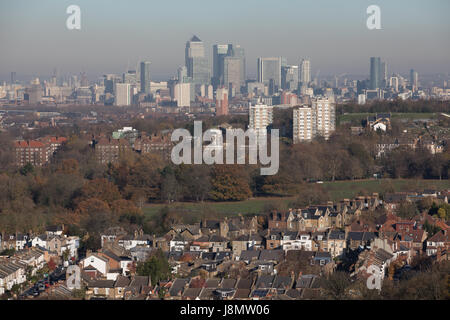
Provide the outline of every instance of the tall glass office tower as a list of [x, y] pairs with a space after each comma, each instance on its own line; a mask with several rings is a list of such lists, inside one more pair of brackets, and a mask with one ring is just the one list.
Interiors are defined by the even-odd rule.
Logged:
[[272, 83], [276, 88], [280, 88], [281, 84], [281, 69], [282, 65], [285, 65], [286, 59], [282, 57], [273, 57], [263, 58], [259, 57], [257, 61], [257, 68], [258, 82], [263, 83], [268, 86]]
[[373, 90], [380, 88], [381, 88], [381, 80], [382, 68], [381, 61], [380, 57], [371, 57], [370, 60], [370, 89]]
[[150, 62], [146, 61], [142, 61], [140, 65], [140, 77], [141, 93], [150, 94]]
[[299, 75], [299, 71], [298, 66], [283, 66], [282, 69], [282, 89], [288, 90], [292, 91], [297, 90], [298, 84]]
[[245, 50], [239, 45], [227, 44], [229, 45], [213, 45], [213, 84], [216, 89], [219, 86], [229, 86], [230, 82], [240, 92], [240, 87], [244, 85], [246, 77], [246, 69]]
[[193, 79], [192, 81], [196, 87], [200, 87], [203, 84], [209, 85], [211, 79], [210, 74], [210, 70], [207, 57], [206, 57], [204, 45], [202, 41], [196, 36], [194, 36], [186, 43], [185, 54], [185, 63], [187, 70], [187, 76]]
[[311, 81], [311, 75], [310, 60], [304, 59], [303, 58], [300, 64], [300, 76], [299, 80], [302, 85], [304, 86], [308, 86]]
[[217, 44], [213, 46], [213, 72], [212, 83], [215, 89], [220, 85], [221, 85], [221, 81], [223, 76], [224, 68], [224, 59], [228, 54], [228, 44]]

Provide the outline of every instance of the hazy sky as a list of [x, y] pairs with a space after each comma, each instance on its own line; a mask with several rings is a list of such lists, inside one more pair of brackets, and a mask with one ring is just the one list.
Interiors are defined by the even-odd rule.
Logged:
[[[154, 78], [166, 78], [176, 74], [177, 67], [184, 64], [184, 49], [186, 41], [195, 34], [203, 40], [210, 54], [212, 45], [216, 43], [237, 43], [246, 49], [247, 72], [250, 77], [256, 74], [256, 57], [261, 56], [286, 56], [289, 64], [298, 64], [301, 57], [310, 57], [313, 75], [320, 69], [321, 75], [340, 74], [369, 74], [369, 56], [379, 56], [388, 63], [389, 73], [398, 72], [407, 73], [410, 68], [414, 68], [421, 73], [450, 72], [450, 0], [273, 0], [127, 0], [0, 0], [0, 79], [8, 80], [10, 71], [16, 71], [19, 78], [23, 75], [50, 75], [56, 66], [62, 74], [86, 71], [90, 78], [107, 73], [123, 73], [127, 68], [134, 69], [137, 61], [146, 59], [152, 62], [151, 71]], [[372, 4], [380, 5], [382, 30], [368, 30], [366, 26], [366, 8]], [[66, 25], [66, 9], [71, 3], [81, 7], [81, 30], [67, 30]]]

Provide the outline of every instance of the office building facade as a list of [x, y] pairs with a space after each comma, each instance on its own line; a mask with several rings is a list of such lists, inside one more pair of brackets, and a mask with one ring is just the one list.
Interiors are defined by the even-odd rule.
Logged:
[[382, 67], [381, 58], [379, 57], [371, 57], [370, 60], [370, 79], [369, 88], [370, 90], [374, 90], [378, 89], [382, 87], [382, 77], [381, 79], [382, 73]]
[[150, 73], [150, 62], [146, 61], [142, 61], [140, 65], [140, 84], [141, 88], [140, 93], [150, 94], [151, 90], [150, 89], [151, 84]]
[[297, 90], [298, 86], [299, 72], [299, 67], [294, 65], [290, 66], [283, 66], [281, 70], [282, 72], [282, 86], [281, 84], [282, 89], [286, 90], [293, 91]]
[[300, 76], [299, 81], [301, 85], [307, 87], [311, 81], [311, 67], [310, 60], [306, 59], [302, 59], [301, 63], [300, 64]]
[[202, 84], [209, 85], [211, 80], [209, 64], [205, 51], [204, 44], [197, 36], [193, 36], [186, 44], [185, 51], [185, 65], [187, 69], [187, 76], [192, 79], [192, 83], [196, 86], [196, 92]]
[[281, 87], [281, 71], [282, 65], [285, 65], [285, 59], [282, 57], [269, 57], [265, 58], [259, 57], [257, 60], [257, 78], [258, 82], [264, 83], [265, 86], [274, 86], [273, 91], [279, 90], [277, 89]]

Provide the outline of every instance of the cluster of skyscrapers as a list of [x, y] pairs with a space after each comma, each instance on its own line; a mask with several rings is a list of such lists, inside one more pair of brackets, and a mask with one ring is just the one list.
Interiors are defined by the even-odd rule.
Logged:
[[[247, 79], [246, 69], [247, 63], [244, 48], [237, 44], [213, 44], [212, 49], [212, 61], [208, 56], [204, 42], [199, 37], [194, 35], [186, 42], [184, 55], [186, 63], [178, 68], [176, 77], [166, 81], [152, 81], [151, 61], [140, 61], [134, 70], [128, 70], [121, 75], [107, 74], [103, 76], [103, 81], [90, 86], [85, 73], [58, 81], [58, 76], [56, 70], [50, 81], [41, 82], [36, 78], [29, 87], [23, 88], [17, 83], [15, 71], [11, 73], [11, 87], [0, 86], [0, 97], [10, 101], [28, 100], [30, 104], [46, 103], [89, 104], [98, 104], [122, 106], [136, 105], [142, 107], [148, 107], [165, 112], [213, 112], [217, 115], [228, 115], [229, 107], [236, 112], [247, 111], [247, 107], [257, 105], [293, 107], [304, 106], [296, 109], [294, 116], [298, 119], [306, 119], [304, 124], [294, 124], [299, 131], [297, 139], [306, 140], [318, 134], [328, 137], [328, 132], [333, 130], [333, 110], [326, 110], [331, 104], [324, 103], [324, 109], [331, 114], [322, 117], [319, 105], [314, 108], [314, 100], [323, 98], [339, 102], [355, 100], [362, 104], [371, 99], [423, 98], [426, 94], [419, 86], [419, 76], [415, 70], [411, 70], [409, 78], [396, 74], [389, 76], [387, 64], [378, 57], [370, 57], [370, 77], [364, 80], [339, 79], [345, 75], [336, 76], [329, 82], [329, 78], [323, 81], [318, 80], [320, 69], [312, 79], [310, 59], [300, 59], [298, 64], [288, 64], [286, 57], [257, 57], [256, 79]], [[449, 96], [445, 80], [443, 87], [430, 90], [429, 94], [442, 97]], [[331, 129], [320, 129], [322, 118], [324, 126]]]
[[418, 73], [412, 69], [410, 72], [409, 89], [401, 92], [400, 88], [405, 88], [408, 81], [398, 74], [388, 75], [388, 67], [386, 62], [382, 61], [380, 57], [370, 57], [370, 77], [368, 83], [364, 84], [361, 81], [358, 86], [358, 104], [364, 104], [367, 100], [376, 99], [384, 99], [388, 93], [391, 96], [396, 95], [403, 99], [409, 98], [419, 90], [419, 82]]

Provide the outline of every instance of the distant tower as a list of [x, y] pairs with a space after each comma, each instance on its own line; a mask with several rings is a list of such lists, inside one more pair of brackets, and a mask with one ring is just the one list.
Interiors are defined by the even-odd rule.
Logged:
[[129, 106], [131, 103], [131, 88], [130, 84], [126, 83], [115, 83], [114, 86], [114, 94], [115, 96], [114, 105], [119, 106]]
[[383, 88], [387, 87], [388, 83], [388, 79], [387, 64], [386, 62], [382, 62], [381, 65], [381, 84]]
[[11, 72], [11, 85], [15, 84], [16, 82], [16, 72]]
[[185, 52], [185, 65], [187, 69], [187, 76], [192, 78], [194, 85], [199, 89], [202, 84], [209, 84], [211, 79], [210, 78], [210, 71], [206, 54], [203, 42], [196, 36], [194, 36], [186, 43]]
[[140, 65], [140, 77], [141, 93], [150, 94], [150, 65], [151, 63], [147, 61], [143, 61]]
[[268, 57], [264, 58], [260, 56], [257, 60], [257, 70], [258, 82], [262, 83], [266, 86], [271, 86], [273, 91], [279, 90], [277, 89], [281, 87], [281, 69], [284, 64], [285, 58], [281, 57]]
[[370, 60], [370, 89], [373, 90], [377, 89], [381, 87], [381, 74], [382, 72], [381, 67], [382, 69], [381, 62], [381, 58], [379, 57], [371, 57]]
[[218, 88], [216, 94], [216, 114], [217, 116], [224, 115], [228, 115], [228, 90], [225, 88]]
[[410, 72], [410, 76], [411, 90], [413, 91], [417, 91], [419, 85], [418, 72], [414, 71], [414, 69], [411, 69]]
[[311, 71], [310, 60], [304, 59], [302, 59], [300, 66], [300, 80], [299, 78], [300, 83], [304, 86], [308, 86], [311, 80]]
[[213, 46], [213, 72], [212, 83], [215, 89], [216, 88], [220, 85], [223, 85], [222, 81], [223, 77], [224, 67], [223, 62], [224, 64], [224, 57], [226, 57], [228, 53], [228, 44], [217, 44]]
[[293, 65], [295, 66], [283, 66], [281, 72], [282, 70], [282, 89], [292, 91], [297, 90], [299, 77], [299, 70], [298, 66]]
[[180, 66], [177, 71], [178, 75], [178, 83], [183, 83], [187, 82], [187, 68], [184, 66]]
[[395, 92], [397, 92], [399, 91], [399, 78], [397, 76], [393, 76], [390, 78], [389, 85]]

